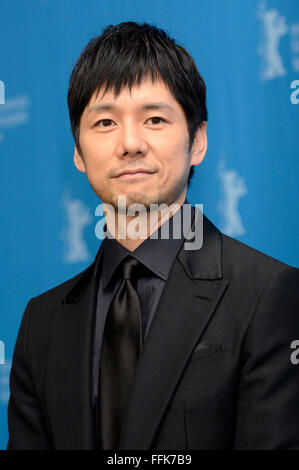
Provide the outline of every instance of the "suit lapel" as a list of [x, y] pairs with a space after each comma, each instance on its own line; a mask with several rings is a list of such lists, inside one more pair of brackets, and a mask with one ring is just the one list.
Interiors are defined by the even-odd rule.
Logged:
[[201, 249], [195, 252], [182, 249], [172, 267], [168, 280], [161, 297], [141, 355], [136, 368], [136, 372], [129, 403], [128, 410], [124, 418], [120, 444], [120, 450], [139, 449], [150, 449], [157, 430], [186, 364], [195, 346], [212, 316], [228, 284], [222, 279], [221, 262], [221, 234], [208, 219], [204, 217], [204, 243]]

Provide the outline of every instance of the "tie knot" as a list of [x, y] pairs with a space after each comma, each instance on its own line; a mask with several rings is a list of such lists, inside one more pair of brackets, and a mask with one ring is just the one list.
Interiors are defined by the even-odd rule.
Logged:
[[129, 256], [125, 259], [125, 261], [122, 265], [122, 275], [123, 279], [132, 279], [132, 278], [136, 277], [137, 272], [140, 267], [141, 263], [135, 259]]

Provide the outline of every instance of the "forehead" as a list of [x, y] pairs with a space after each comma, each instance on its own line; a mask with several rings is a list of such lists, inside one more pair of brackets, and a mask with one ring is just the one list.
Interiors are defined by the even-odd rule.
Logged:
[[117, 96], [116, 96], [113, 88], [105, 92], [105, 88], [104, 86], [97, 92], [93, 94], [85, 110], [87, 113], [115, 107], [120, 108], [134, 107], [153, 108], [164, 108], [166, 111], [179, 113], [183, 112], [182, 108], [165, 83], [161, 80], [157, 80], [153, 82], [150, 78], [144, 78], [140, 84], [134, 84], [131, 89], [127, 86], [123, 87]]

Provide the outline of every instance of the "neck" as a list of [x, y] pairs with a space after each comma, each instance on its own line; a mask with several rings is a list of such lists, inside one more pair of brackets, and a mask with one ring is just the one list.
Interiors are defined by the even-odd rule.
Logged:
[[170, 206], [161, 204], [157, 206], [157, 209], [151, 210], [140, 210], [137, 204], [134, 215], [128, 215], [128, 211], [116, 212], [109, 210], [109, 205], [105, 213], [105, 218], [108, 231], [119, 243], [127, 249], [132, 252], [141, 244], [164, 223], [180, 209], [186, 198], [186, 189], [182, 195], [175, 200]]

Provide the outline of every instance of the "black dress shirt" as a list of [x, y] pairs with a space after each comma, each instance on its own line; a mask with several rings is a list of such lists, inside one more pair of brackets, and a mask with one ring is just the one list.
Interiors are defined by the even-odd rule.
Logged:
[[[96, 411], [98, 403], [98, 385], [100, 358], [105, 321], [111, 301], [121, 282], [117, 269], [122, 260], [129, 255], [139, 261], [143, 266], [135, 285], [140, 302], [141, 308], [143, 345], [146, 339], [153, 317], [173, 263], [184, 241], [184, 235], [190, 227], [190, 221], [183, 218], [182, 206], [169, 220], [169, 238], [165, 239], [161, 237], [162, 226], [155, 231], [156, 239], [152, 233], [151, 238], [146, 239], [133, 251], [129, 251], [110, 235], [104, 239], [102, 252], [99, 260], [98, 269], [101, 264], [101, 272], [99, 283], [96, 312], [93, 360], [93, 404]], [[179, 220], [180, 233], [174, 233], [173, 226]], [[191, 211], [191, 223], [194, 216], [194, 208], [185, 200], [184, 204], [190, 206]]]

